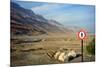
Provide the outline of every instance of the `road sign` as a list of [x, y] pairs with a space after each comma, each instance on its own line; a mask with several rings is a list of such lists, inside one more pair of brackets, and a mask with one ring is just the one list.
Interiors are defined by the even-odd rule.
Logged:
[[78, 37], [81, 41], [81, 47], [82, 59], [82, 63], [83, 61], [83, 40], [86, 36], [86, 32], [84, 30], [80, 30], [78, 33]]
[[84, 30], [80, 30], [78, 33], [78, 38], [82, 40], [86, 37], [86, 32]]

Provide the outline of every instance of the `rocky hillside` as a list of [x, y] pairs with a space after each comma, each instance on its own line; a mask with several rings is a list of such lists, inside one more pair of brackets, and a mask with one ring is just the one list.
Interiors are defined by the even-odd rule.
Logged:
[[11, 2], [11, 14], [10, 12], [11, 16], [11, 34], [14, 35], [24, 35], [22, 34], [29, 35], [37, 35], [42, 34], [57, 33], [63, 33], [70, 32], [70, 30], [64, 28], [63, 25], [62, 25], [59, 23], [53, 20], [50, 20], [46, 19], [41, 15], [36, 14], [32, 11], [28, 9], [26, 9], [17, 4], [13, 2]]

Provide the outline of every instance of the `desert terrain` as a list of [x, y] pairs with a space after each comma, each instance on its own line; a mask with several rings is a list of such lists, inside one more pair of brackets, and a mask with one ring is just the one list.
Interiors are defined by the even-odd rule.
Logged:
[[[82, 23], [85, 21], [80, 19], [81, 15], [83, 15], [82, 18], [87, 20], [87, 16], [90, 18], [91, 15], [92, 14], [88, 15], [87, 14], [89, 14], [89, 11], [93, 12], [92, 11], [88, 9], [84, 10], [83, 11], [83, 7], [88, 8], [84, 6], [82, 6], [78, 11], [77, 9], [75, 9], [76, 7], [74, 7], [75, 5], [70, 5], [71, 7], [73, 6], [73, 9], [74, 10], [69, 11], [69, 8], [67, 9], [67, 4], [65, 8], [67, 12], [63, 13], [64, 10], [60, 9], [61, 11], [61, 15], [57, 16], [59, 15], [57, 14], [54, 18], [50, 19], [45, 17], [44, 18], [45, 14], [39, 14], [35, 12], [35, 9], [27, 9], [26, 7], [22, 7], [22, 4], [21, 4], [17, 2], [11, 2], [10, 15], [11, 25], [10, 30], [11, 28], [11, 33], [10, 31], [11, 37], [10, 36], [11, 41], [11, 45], [10, 48], [11, 52], [10, 56], [11, 60], [11, 66], [19, 66], [34, 65], [51, 64], [68, 63], [78, 63], [82, 61], [81, 59], [82, 55], [81, 50], [81, 40], [78, 38], [77, 33], [78, 32], [82, 29], [86, 29], [87, 32], [87, 35], [83, 42], [84, 47], [83, 54], [83, 58], [84, 62], [96, 61], [95, 60], [95, 51], [93, 56], [87, 53], [86, 49], [86, 45], [87, 45], [90, 43], [90, 47], [91, 45], [92, 44], [94, 47], [95, 45], [93, 40], [93, 45], [91, 42], [95, 37], [94, 38], [95, 33], [91, 33], [94, 35], [90, 35], [91, 32], [94, 32], [94, 26], [95, 25], [90, 25], [90, 24], [94, 24], [93, 18], [90, 21], [89, 25], [88, 26], [88, 20], [87, 23]], [[62, 21], [56, 21], [59, 19], [54, 19], [58, 16], [58, 18], [61, 17], [60, 19], [62, 19]], [[57, 10], [54, 10], [54, 12], [49, 12], [46, 14], [53, 13], [55, 14]], [[68, 15], [69, 16], [62, 17], [61, 16], [66, 14], [67, 15], [68, 12]], [[67, 20], [73, 21], [73, 23], [68, 22]], [[77, 21], [75, 21], [76, 19], [79, 20], [79, 24]], [[33, 7], [35, 5], [34, 1], [33, 3]], [[80, 16], [74, 15], [75, 14], [79, 14], [79, 15]], [[44, 10], [43, 10], [43, 12], [48, 12]], [[76, 12], [74, 13], [70, 11], [74, 11]], [[52, 17], [52, 14], [50, 14], [50, 17]], [[67, 22], [63, 22], [64, 19]], [[87, 15], [85, 17], [84, 13]], [[93, 47], [94, 51], [96, 50]], [[89, 27], [90, 30], [87, 29]], [[81, 7], [79, 6], [81, 5], [77, 6], [78, 7]], [[80, 10], [82, 9], [82, 11], [81, 12]], [[69, 17], [73, 16], [72, 17], [72, 18]], [[86, 26], [86, 28], [83, 27]], [[61, 5], [64, 6], [65, 6], [65, 5]], [[78, 13], [83, 13], [81, 14]], [[93, 21], [93, 22], [92, 22], [91, 21], [92, 20]], [[58, 6], [57, 8], [59, 8]], [[79, 10], [80, 12], [78, 12]], [[72, 14], [70, 14], [71, 12]], [[78, 17], [80, 18], [77, 18]], [[80, 24], [81, 23], [83, 24]], [[72, 59], [69, 59], [70, 58]]]
[[[80, 42], [82, 42], [77, 38], [76, 34], [62, 35], [47, 35], [43, 34], [45, 35], [35, 36], [24, 36], [26, 35], [20, 36], [13, 36], [12, 40], [11, 41], [11, 65], [32, 65], [47, 64], [52, 64], [65, 63], [80, 62], [81, 62], [81, 55], [79, 57], [75, 58], [70, 61], [65, 60], [64, 62], [61, 62], [53, 58], [55, 57], [49, 55], [53, 55], [53, 53], [62, 48], [63, 48], [65, 52], [70, 49], [73, 49], [77, 52], [75, 53], [81, 54], [81, 48]], [[90, 56], [86, 53], [85, 49], [85, 45], [87, 45], [93, 38], [93, 36], [88, 36], [88, 38], [84, 40], [84, 60], [85, 62], [94, 61], [95, 59], [95, 57], [94, 56]]]

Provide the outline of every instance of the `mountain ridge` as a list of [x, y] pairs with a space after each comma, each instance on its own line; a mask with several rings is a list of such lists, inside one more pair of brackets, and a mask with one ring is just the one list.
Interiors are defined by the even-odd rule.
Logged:
[[45, 34], [54, 33], [64, 33], [71, 32], [71, 30], [67, 29], [64, 28], [63, 25], [58, 22], [54, 20], [50, 20], [46, 19], [41, 15], [37, 14], [35, 14], [32, 10], [26, 9], [17, 4], [18, 3], [11, 2], [11, 33], [14, 34], [18, 35], [18, 34], [33, 35]]

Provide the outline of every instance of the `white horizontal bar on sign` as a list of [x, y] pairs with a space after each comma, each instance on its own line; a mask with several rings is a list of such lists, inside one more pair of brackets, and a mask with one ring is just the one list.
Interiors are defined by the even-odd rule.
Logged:
[[78, 4], [91, 5], [95, 5], [95, 3], [97, 1], [94, 0], [16, 0], [19, 1], [32, 1], [43, 2], [47, 2], [60, 3], [65, 3]]

